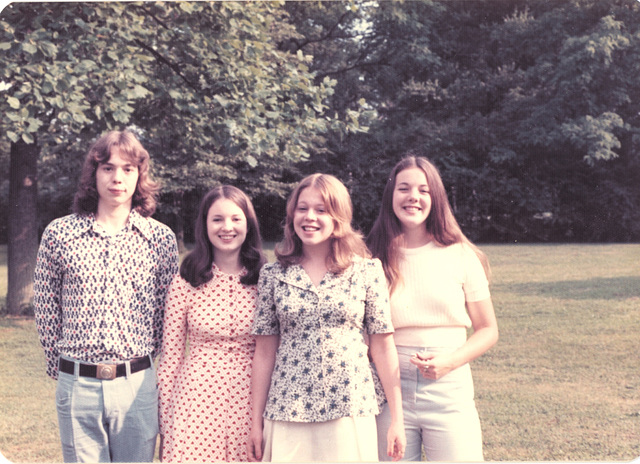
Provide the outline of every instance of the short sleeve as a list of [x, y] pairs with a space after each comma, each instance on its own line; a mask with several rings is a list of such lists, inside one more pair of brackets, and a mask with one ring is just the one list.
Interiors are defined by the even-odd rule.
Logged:
[[463, 264], [466, 271], [465, 279], [463, 284], [463, 288], [466, 302], [472, 302], [481, 301], [490, 298], [490, 293], [488, 281], [483, 266], [475, 252], [469, 246], [463, 246]]
[[368, 259], [363, 262], [364, 284], [366, 288], [365, 313], [365, 324], [367, 333], [372, 334], [392, 333], [394, 331], [391, 318], [389, 295], [386, 278], [381, 263], [379, 259]]
[[277, 335], [280, 333], [274, 298], [274, 292], [275, 286], [279, 281], [278, 277], [280, 266], [275, 263], [268, 263], [263, 266], [260, 272], [258, 283], [258, 295], [256, 311], [252, 325], [251, 332], [254, 335]]

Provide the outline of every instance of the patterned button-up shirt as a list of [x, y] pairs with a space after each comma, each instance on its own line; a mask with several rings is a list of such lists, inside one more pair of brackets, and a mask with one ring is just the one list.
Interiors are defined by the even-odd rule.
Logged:
[[172, 279], [178, 270], [178, 256], [176, 239], [170, 228], [151, 218], [145, 218], [132, 209], [125, 228], [115, 235], [109, 235], [96, 221], [94, 215], [70, 215], [55, 220], [45, 229], [38, 253], [34, 279], [34, 300], [36, 324], [47, 361], [47, 374], [56, 380], [58, 374], [58, 359], [62, 355], [90, 363], [116, 362], [147, 355], [155, 356], [159, 352], [162, 336], [165, 301]]
[[374, 415], [379, 412], [364, 336], [365, 331], [370, 334], [393, 332], [390, 313], [386, 280], [380, 261], [367, 259], [356, 262], [341, 275], [327, 273], [317, 287], [313, 285], [308, 275], [300, 265], [294, 265], [284, 268], [278, 263], [268, 264], [262, 268], [258, 285], [258, 306], [252, 330], [255, 335], [279, 335], [280, 339], [264, 417], [273, 420], [301, 422], [321, 422], [339, 418]]

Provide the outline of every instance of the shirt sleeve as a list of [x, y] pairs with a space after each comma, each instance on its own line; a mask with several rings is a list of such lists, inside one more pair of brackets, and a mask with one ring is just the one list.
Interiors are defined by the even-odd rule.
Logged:
[[63, 268], [58, 257], [57, 242], [54, 232], [50, 224], [45, 230], [41, 240], [37, 256], [34, 278], [34, 306], [35, 320], [40, 342], [44, 350], [46, 361], [46, 372], [53, 379], [58, 379], [58, 367], [59, 353], [56, 345], [62, 334], [62, 313], [61, 300], [63, 276]]
[[366, 291], [365, 310], [365, 324], [367, 328], [367, 333], [372, 334], [390, 333], [394, 332], [393, 325], [391, 319], [389, 296], [386, 278], [381, 263], [379, 259], [366, 260], [363, 264], [364, 270]]
[[258, 284], [258, 297], [256, 311], [252, 326], [251, 333], [254, 335], [277, 335], [280, 333], [276, 310], [274, 294], [275, 286], [278, 280], [276, 275], [277, 271], [275, 264], [266, 264], [261, 268]]
[[184, 361], [187, 338], [187, 315], [190, 306], [186, 296], [188, 292], [186, 288], [187, 283], [178, 275], [174, 280], [168, 295], [165, 316], [161, 355], [157, 372], [159, 388], [159, 407], [160, 433], [164, 434], [172, 422], [173, 418], [171, 407], [173, 403], [172, 398], [177, 376]]
[[163, 328], [165, 308], [167, 301], [167, 297], [172, 281], [178, 272], [179, 268], [179, 257], [176, 237], [170, 229], [166, 227], [167, 234], [162, 236], [158, 246], [160, 247], [159, 260], [156, 278], [156, 285], [155, 296], [156, 304], [153, 321], [154, 327], [153, 334], [154, 338], [153, 351], [152, 356], [155, 357], [160, 351], [163, 335]]
[[465, 270], [465, 280], [463, 284], [463, 288], [466, 302], [472, 302], [481, 301], [490, 298], [490, 293], [488, 281], [483, 266], [475, 252], [470, 248], [464, 245], [463, 250], [463, 263]]

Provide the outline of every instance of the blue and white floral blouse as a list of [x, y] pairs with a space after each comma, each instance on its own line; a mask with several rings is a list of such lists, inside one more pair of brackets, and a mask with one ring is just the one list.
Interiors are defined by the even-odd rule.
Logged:
[[258, 285], [258, 303], [252, 330], [254, 335], [279, 335], [280, 339], [264, 417], [272, 420], [302, 422], [321, 422], [349, 416], [366, 416], [378, 414], [378, 405], [364, 337], [364, 330], [369, 334], [392, 333], [387, 283], [379, 259], [365, 259], [356, 262], [341, 274], [327, 273], [317, 287], [313, 285], [308, 275], [299, 264], [284, 268], [278, 263], [267, 264], [262, 268]]

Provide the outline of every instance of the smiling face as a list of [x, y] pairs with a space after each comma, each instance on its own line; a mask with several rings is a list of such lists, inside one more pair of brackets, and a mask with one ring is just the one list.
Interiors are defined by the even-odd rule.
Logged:
[[320, 190], [314, 187], [307, 187], [301, 191], [296, 204], [293, 220], [294, 231], [301, 241], [304, 247], [324, 246], [328, 245], [335, 228], [333, 217], [327, 211], [324, 199]]
[[132, 198], [135, 192], [139, 175], [138, 167], [125, 157], [123, 156], [118, 147], [113, 147], [108, 161], [99, 164], [96, 171], [96, 186], [99, 198], [99, 205], [113, 208], [121, 206], [131, 208]]
[[393, 210], [401, 225], [403, 232], [406, 233], [415, 230], [420, 227], [425, 228], [425, 223], [431, 209], [431, 198], [425, 173], [419, 167], [413, 167], [403, 170], [397, 174], [393, 196]]
[[247, 235], [247, 219], [242, 209], [232, 200], [225, 198], [219, 198], [210, 206], [207, 216], [207, 231], [208, 237], [214, 249], [214, 254], [227, 253], [239, 253]]

